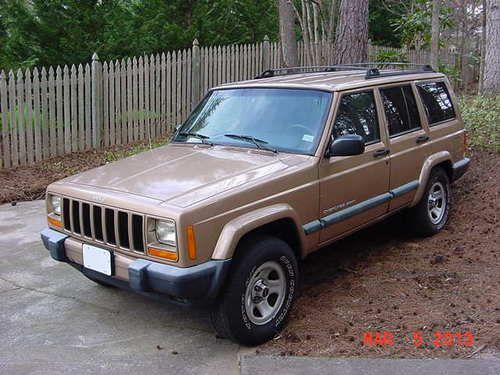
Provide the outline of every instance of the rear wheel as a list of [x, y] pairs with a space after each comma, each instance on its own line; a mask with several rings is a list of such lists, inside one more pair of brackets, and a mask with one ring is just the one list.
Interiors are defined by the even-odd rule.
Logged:
[[451, 205], [451, 189], [448, 174], [441, 168], [436, 168], [431, 173], [423, 196], [421, 200], [409, 213], [413, 223], [413, 228], [416, 233], [420, 235], [427, 236], [438, 233], [446, 224], [449, 216], [449, 212]]
[[218, 334], [245, 345], [257, 345], [272, 339], [283, 327], [295, 298], [298, 278], [298, 266], [296, 258], [292, 250], [288, 244], [280, 239], [268, 236], [255, 236], [245, 240], [238, 248], [226, 287], [212, 313], [212, 322]]

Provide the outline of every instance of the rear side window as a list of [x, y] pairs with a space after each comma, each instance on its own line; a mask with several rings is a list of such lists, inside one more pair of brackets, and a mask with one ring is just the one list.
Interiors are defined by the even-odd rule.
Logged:
[[347, 134], [357, 134], [363, 137], [365, 143], [372, 143], [380, 139], [378, 122], [374, 96], [372, 91], [367, 91], [343, 95], [340, 100], [339, 106], [333, 129], [333, 138], [335, 139]]
[[393, 136], [421, 128], [420, 118], [411, 86], [407, 85], [408, 86], [395, 87], [380, 89], [382, 98], [390, 136]]
[[417, 85], [419, 93], [422, 99], [427, 116], [430, 125], [454, 118], [455, 117], [455, 113], [449, 92], [444, 82], [431, 82], [427, 83], [421, 83]]

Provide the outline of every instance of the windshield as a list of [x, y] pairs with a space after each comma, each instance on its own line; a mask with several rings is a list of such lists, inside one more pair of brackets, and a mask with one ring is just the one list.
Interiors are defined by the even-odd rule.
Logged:
[[317, 90], [254, 88], [240, 88], [238, 89], [225, 89], [212, 91], [195, 110], [178, 132], [174, 142], [204, 143], [233, 145], [312, 155], [315, 151], [326, 119], [331, 98], [331, 93]]

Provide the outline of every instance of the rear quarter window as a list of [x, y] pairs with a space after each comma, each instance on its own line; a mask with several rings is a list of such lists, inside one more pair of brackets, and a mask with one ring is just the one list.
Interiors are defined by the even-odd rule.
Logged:
[[455, 112], [449, 92], [444, 82], [428, 82], [416, 84], [425, 109], [429, 124], [431, 125], [455, 118]]

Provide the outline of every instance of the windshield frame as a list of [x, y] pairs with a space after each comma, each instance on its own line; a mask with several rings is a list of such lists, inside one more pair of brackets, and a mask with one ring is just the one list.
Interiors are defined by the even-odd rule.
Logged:
[[[312, 156], [316, 156], [319, 147], [322, 141], [327, 124], [331, 114], [333, 101], [335, 96], [335, 92], [327, 89], [287, 86], [261, 85], [258, 86], [248, 85], [240, 86], [214, 87], [208, 90], [207, 94], [203, 98], [190, 113], [186, 119], [178, 128], [172, 136], [170, 143], [178, 145], [182, 144], [195, 145], [199, 145], [203, 143], [197, 142], [180, 141], [176, 140], [179, 133], [184, 132], [182, 130], [191, 119], [194, 116], [198, 113], [213, 93], [217, 91], [236, 90], [261, 89], [299, 90], [310, 91], [323, 92], [329, 95], [328, 101], [325, 107], [325, 112], [319, 126], [318, 137], [314, 140], [314, 145], [308, 153], [275, 147], [278, 152], [292, 154]], [[222, 143], [212, 142], [209, 140], [213, 146], [222, 146], [242, 148], [253, 149], [259, 149], [251, 145], [251, 143]]]

